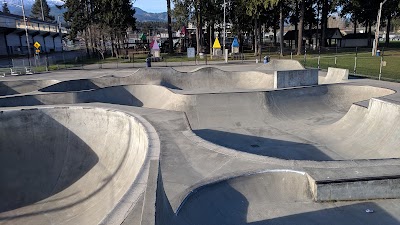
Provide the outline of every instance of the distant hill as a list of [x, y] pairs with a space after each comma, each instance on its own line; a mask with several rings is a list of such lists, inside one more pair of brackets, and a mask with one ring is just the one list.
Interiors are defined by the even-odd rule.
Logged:
[[147, 22], [151, 21], [158, 22], [166, 22], [167, 20], [167, 12], [159, 13], [150, 13], [143, 10], [139, 8], [135, 7], [134, 7], [136, 11], [135, 16], [139, 22]]
[[[134, 7], [136, 11], [135, 16], [139, 22], [166, 22], [167, 20], [167, 12], [159, 13], [153, 13], [147, 12], [137, 7]], [[58, 15], [62, 17], [64, 12], [65, 12], [65, 9], [61, 9], [61, 10], [56, 7], [55, 4], [62, 4], [62, 2], [58, 0], [48, 0], [48, 3], [51, 9], [50, 14], [55, 16], [56, 20]], [[13, 14], [22, 15], [22, 12], [20, 7], [14, 6], [11, 4], [18, 4], [19, 1], [13, 0], [9, 0], [10, 4], [9, 5], [10, 12]], [[32, 6], [34, 2], [34, 0], [26, 0], [25, 3], [25, 12], [27, 16], [29, 16], [31, 11]], [[60, 20], [63, 21], [63, 18]]]

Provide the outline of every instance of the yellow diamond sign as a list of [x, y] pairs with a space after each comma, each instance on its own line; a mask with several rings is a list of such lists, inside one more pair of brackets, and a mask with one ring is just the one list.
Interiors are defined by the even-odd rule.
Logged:
[[41, 45], [37, 42], [35, 42], [34, 45], [35, 48], [38, 49], [39, 49]]

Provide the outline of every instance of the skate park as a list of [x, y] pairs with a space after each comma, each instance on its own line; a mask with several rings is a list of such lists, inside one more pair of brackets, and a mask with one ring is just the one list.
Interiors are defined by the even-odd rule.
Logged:
[[1, 167], [1, 199], [0, 224], [235, 224], [400, 224], [400, 154], [399, 149], [400, 85], [396, 83], [349, 77], [348, 70], [333, 68], [323, 71], [303, 68], [296, 60], [274, 60], [268, 64], [242, 64], [161, 68], [143, 68], [112, 70], [67, 71], [36, 75], [4, 77], [0, 85]]

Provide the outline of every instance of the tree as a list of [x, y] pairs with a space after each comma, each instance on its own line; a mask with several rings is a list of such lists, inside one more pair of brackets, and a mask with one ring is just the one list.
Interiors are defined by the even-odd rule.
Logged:
[[10, 14], [10, 10], [9, 10], [7, 2], [4, 2], [2, 6], [2, 12], [5, 14]]
[[303, 34], [304, 26], [305, 8], [305, 0], [301, 0], [300, 5], [300, 12], [299, 25], [298, 38], [298, 42], [297, 55], [301, 55], [301, 52], [303, 44]]
[[392, 20], [399, 16], [400, 12], [400, 0], [388, 0], [383, 7], [383, 11], [382, 13], [383, 19], [386, 19], [386, 40], [385, 44], [387, 48], [389, 46], [390, 38], [390, 33], [392, 25]]
[[[48, 5], [47, 0], [35, 0], [34, 4], [32, 6], [31, 13], [31, 17], [33, 18], [40, 19], [44, 21], [48, 21], [51, 22], [55, 20], [54, 16], [50, 15], [50, 8]], [[42, 6], [43, 8], [43, 14], [42, 11]]]
[[135, 30], [136, 19], [134, 17], [135, 10], [134, 10], [130, 1], [128, 0], [66, 0], [64, 6], [66, 10], [64, 17], [71, 27], [70, 36], [73, 38], [80, 34], [85, 38], [87, 53], [90, 54], [89, 47], [94, 54], [96, 49], [104, 49], [100, 46], [105, 46], [105, 40], [111, 42], [112, 50], [113, 55], [115, 48], [117, 56], [120, 47], [126, 36], [126, 32], [128, 28], [134, 30]]
[[173, 44], [172, 29], [171, 10], [171, 0], [167, 0], [167, 6], [168, 22], [168, 33], [169, 49], [169, 53], [173, 53]]

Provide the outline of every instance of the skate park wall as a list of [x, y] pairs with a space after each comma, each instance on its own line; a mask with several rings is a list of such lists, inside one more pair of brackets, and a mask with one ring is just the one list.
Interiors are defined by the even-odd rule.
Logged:
[[294, 87], [305, 86], [318, 85], [318, 70], [314, 69], [309, 69], [305, 70], [301, 70], [283, 71], [275, 71], [274, 76], [274, 88], [276, 89]]

